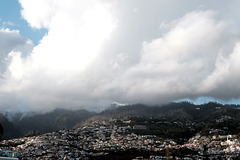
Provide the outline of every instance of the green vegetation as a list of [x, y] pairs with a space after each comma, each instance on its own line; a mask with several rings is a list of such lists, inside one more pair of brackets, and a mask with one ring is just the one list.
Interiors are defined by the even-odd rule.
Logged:
[[43, 114], [36, 114], [29, 116], [22, 117], [22, 115], [18, 114], [14, 117], [12, 123], [7, 120], [2, 114], [0, 117], [0, 121], [2, 124], [5, 133], [2, 139], [7, 139], [14, 138], [25, 135], [27, 136], [31, 136], [63, 129], [69, 129], [74, 127], [76, 128], [96, 120], [107, 120], [113, 118], [119, 120], [115, 122], [115, 125], [130, 125], [128, 124], [124, 124], [121, 120], [131, 120], [131, 128], [134, 125], [143, 125], [148, 128], [145, 130], [134, 130], [134, 133], [139, 134], [148, 134], [177, 139], [188, 139], [199, 131], [207, 135], [212, 129], [219, 129], [225, 132], [224, 134], [240, 134], [240, 105], [224, 105], [212, 102], [201, 105], [196, 105], [186, 102], [181, 102], [179, 103], [170, 103], [166, 105], [158, 106], [148, 106], [141, 104], [135, 104], [112, 108], [107, 109], [99, 114], [83, 110], [69, 111], [70, 110], [57, 109], [51, 112]]
[[177, 157], [181, 158], [187, 155], [194, 155], [198, 153], [187, 148], [182, 148], [180, 149], [167, 149], [160, 151], [154, 152], [156, 151], [149, 151], [143, 150], [131, 149], [124, 151], [113, 151], [106, 155], [95, 157], [90, 157], [91, 160], [103, 160], [101, 159], [108, 160], [131, 160], [137, 157], [140, 157], [144, 159], [148, 159], [151, 156], [160, 156], [165, 157], [169, 159], [176, 159], [173, 157]]
[[[127, 120], [131, 120], [130, 124], [132, 128], [135, 125], [142, 125], [146, 126], [146, 129], [138, 129], [130, 131], [136, 134], [149, 135], [156, 135], [165, 138], [169, 138], [173, 139], [179, 143], [183, 143], [193, 136], [197, 133], [200, 132], [205, 135], [214, 134], [210, 131], [217, 129], [217, 134], [235, 134], [240, 135], [240, 114], [239, 105], [223, 105], [216, 103], [211, 102], [207, 104], [200, 105], [196, 105], [186, 102], [179, 103], [172, 103], [162, 106], [155, 106], [151, 107], [140, 104], [131, 105], [112, 109], [107, 110], [101, 113], [101, 117], [115, 118], [117, 117], [121, 119]], [[125, 125], [118, 122], [117, 122], [117, 125]]]

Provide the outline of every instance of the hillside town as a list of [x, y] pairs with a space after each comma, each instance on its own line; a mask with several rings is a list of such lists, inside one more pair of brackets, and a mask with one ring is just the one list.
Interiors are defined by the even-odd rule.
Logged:
[[141, 135], [131, 132], [134, 130], [145, 130], [147, 126], [139, 125], [130, 126], [131, 121], [122, 121], [122, 125], [117, 125], [116, 121], [120, 121], [115, 119], [109, 119], [111, 120], [94, 121], [80, 128], [68, 130], [61, 130], [54, 132], [32, 137], [25, 137], [17, 139], [5, 140], [1, 142], [1, 150], [7, 150], [17, 152], [19, 159], [27, 160], [34, 159], [38, 160], [43, 159], [67, 159], [71, 160], [90, 159], [95, 159], [107, 156], [112, 153], [120, 152], [124, 153], [130, 150], [141, 151], [140, 154], [145, 152], [149, 154], [138, 155], [131, 159], [181, 159], [185, 158], [192, 159], [203, 159], [207, 157], [209, 159], [221, 159], [219, 158], [228, 159], [235, 159], [239, 158], [240, 148], [240, 141], [235, 135], [218, 135], [216, 134], [207, 136], [203, 136], [199, 133], [195, 136], [191, 138], [184, 144], [178, 144], [172, 139], [159, 137], [155, 135]]

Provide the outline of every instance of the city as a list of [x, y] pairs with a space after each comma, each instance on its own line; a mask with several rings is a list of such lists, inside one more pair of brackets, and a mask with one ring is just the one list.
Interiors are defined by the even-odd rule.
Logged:
[[[16, 139], [2, 141], [1, 145], [1, 149], [15, 151], [19, 153], [19, 159], [69, 159], [73, 160], [84, 159], [95, 159], [99, 158], [105, 159], [109, 154], [119, 152], [126, 153], [130, 150], [136, 151], [140, 151], [137, 156], [131, 159], [182, 159], [186, 158], [191, 159], [203, 159], [207, 157], [209, 159], [226, 159], [228, 158], [235, 159], [239, 158], [240, 142], [236, 135], [202, 136], [199, 133], [195, 136], [191, 138], [185, 143], [181, 145], [176, 143], [174, 140], [166, 138], [162, 138], [155, 135], [139, 135], [131, 133], [134, 129], [130, 125], [130, 121], [121, 120], [124, 126], [114, 124], [120, 120], [115, 119], [111, 119], [108, 121], [92, 121], [90, 124], [80, 128], [68, 130], [63, 130], [32, 137], [27, 137]], [[144, 131], [144, 128], [139, 129]]]

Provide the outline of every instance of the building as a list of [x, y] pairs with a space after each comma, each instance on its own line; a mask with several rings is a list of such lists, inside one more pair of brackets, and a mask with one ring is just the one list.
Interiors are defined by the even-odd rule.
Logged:
[[0, 150], [0, 160], [18, 160], [17, 156], [18, 158], [18, 152], [16, 152], [5, 150]]

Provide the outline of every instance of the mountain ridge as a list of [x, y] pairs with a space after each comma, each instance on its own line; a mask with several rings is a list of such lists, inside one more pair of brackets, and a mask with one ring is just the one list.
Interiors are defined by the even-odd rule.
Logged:
[[[206, 104], [199, 105], [195, 105], [191, 103], [187, 102], [180, 102], [176, 103], [171, 103], [164, 105], [154, 106], [150, 106], [142, 104], [121, 105], [119, 106], [111, 107], [99, 113], [91, 112], [84, 110], [77, 110], [55, 109], [54, 111], [42, 114], [30, 114], [27, 116], [22, 117], [22, 115], [17, 113], [12, 122], [10, 122], [2, 113], [0, 116], [0, 121], [3, 125], [4, 129], [8, 136], [4, 135], [3, 139], [9, 139], [18, 137], [23, 136], [32, 136], [37, 134], [41, 134], [55, 131], [63, 129], [68, 129], [81, 127], [84, 123], [88, 123], [95, 120], [100, 119], [119, 118], [124, 119], [128, 119], [131, 117], [142, 117], [156, 119], [164, 119], [174, 121], [180, 120], [181, 121], [192, 121], [197, 123], [200, 122], [209, 122], [213, 120], [219, 119], [223, 116], [229, 116], [240, 121], [240, 105], [225, 105], [213, 102], [210, 102]], [[14, 133], [12, 136], [11, 132]]]

